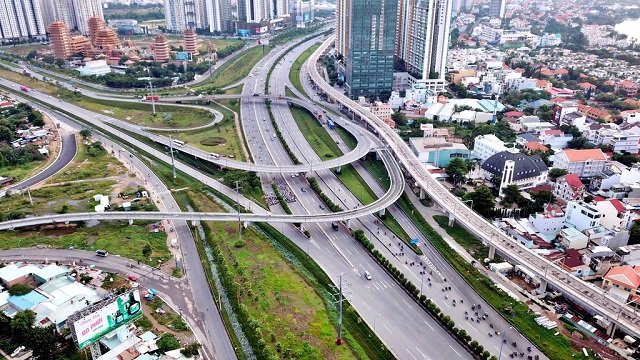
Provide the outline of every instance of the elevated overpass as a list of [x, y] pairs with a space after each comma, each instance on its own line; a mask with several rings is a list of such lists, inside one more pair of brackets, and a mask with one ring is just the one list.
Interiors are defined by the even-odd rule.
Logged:
[[611, 334], [618, 326], [626, 332], [637, 337], [640, 336], [640, 316], [617, 297], [611, 295], [603, 289], [581, 280], [562, 270], [551, 262], [534, 254], [520, 243], [512, 239], [468, 207], [450, 192], [438, 181], [430, 175], [401, 138], [379, 118], [375, 116], [358, 104], [327, 84], [319, 72], [317, 65], [319, 56], [326, 51], [334, 39], [329, 37], [311, 56], [305, 67], [310, 79], [327, 95], [329, 99], [350, 110], [355, 117], [365, 120], [389, 147], [408, 174], [415, 180], [415, 184], [428, 193], [433, 200], [449, 213], [450, 219], [458, 220], [460, 224], [480, 239], [490, 247], [490, 253], [500, 252], [503, 256], [514, 263], [523, 265], [537, 274], [546, 289], [547, 284], [563, 292], [564, 296], [573, 299], [592, 312], [602, 315], [612, 324], [607, 331]]
[[269, 212], [261, 213], [219, 213], [197, 212], [152, 212], [122, 211], [63, 214], [41, 216], [8, 221], [0, 223], [0, 230], [11, 230], [16, 228], [78, 221], [101, 220], [181, 220], [204, 221], [229, 221], [283, 223], [310, 223], [344, 221], [349, 228], [351, 219], [382, 211], [395, 202], [402, 194], [404, 190], [404, 179], [399, 165], [388, 150], [379, 150], [380, 157], [389, 171], [390, 179], [390, 188], [383, 196], [370, 204], [338, 212], [322, 214], [304, 215], [273, 214]]

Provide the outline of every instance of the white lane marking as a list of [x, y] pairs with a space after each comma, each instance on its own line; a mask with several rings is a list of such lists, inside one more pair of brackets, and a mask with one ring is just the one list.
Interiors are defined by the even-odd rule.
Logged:
[[372, 310], [368, 305], [366, 302], [362, 301], [363, 304], [370, 310]]
[[473, 330], [478, 331], [476, 328], [474, 328], [470, 323], [468, 324]]
[[386, 326], [387, 325], [383, 323], [383, 325], [392, 335], [392, 331]]
[[424, 319], [423, 321], [425, 324], [426, 325], [433, 331], [434, 331], [433, 327], [428, 324]]
[[345, 248], [345, 249], [349, 254], [353, 256], [353, 255], [348, 248]]
[[406, 350], [414, 359], [418, 360], [407, 348]]
[[410, 304], [408, 303], [403, 299], [402, 301], [406, 304], [409, 309], [411, 309], [412, 308]]
[[462, 357], [451, 345], [450, 347], [458, 356], [462, 358]]
[[427, 359], [428, 358], [424, 353], [420, 351], [418, 347], [416, 347], [416, 350], [422, 355], [424, 359]]

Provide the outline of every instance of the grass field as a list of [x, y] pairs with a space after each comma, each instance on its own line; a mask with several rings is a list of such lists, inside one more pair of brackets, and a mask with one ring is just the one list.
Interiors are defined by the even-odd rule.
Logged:
[[206, 40], [202, 40], [200, 44], [199, 50], [207, 50], [207, 47], [210, 40], [212, 44], [213, 44], [218, 51], [222, 51], [226, 49], [227, 47], [238, 44], [242, 44], [244, 42], [243, 40], [231, 39], [208, 39]]
[[81, 137], [77, 136], [77, 143], [78, 150], [74, 159], [62, 170], [45, 182], [48, 184], [60, 183], [62, 182], [104, 178], [110, 176], [115, 176], [124, 174], [127, 170], [124, 165], [108, 152], [103, 155], [95, 157], [89, 156], [86, 145], [81, 142]]
[[355, 137], [341, 127], [336, 127], [336, 131], [345, 143], [351, 150], [355, 149], [357, 145], [357, 141]]
[[263, 46], [257, 46], [248, 50], [241, 52], [226, 62], [216, 70], [214, 72], [212, 81], [202, 86], [198, 87], [199, 90], [206, 90], [224, 87], [235, 83], [247, 77], [252, 69], [271, 49], [270, 47], [266, 46], [263, 54]]
[[[237, 293], [238, 301], [246, 307], [251, 317], [260, 323], [260, 329], [264, 337], [273, 340], [264, 345], [276, 350], [280, 348], [282, 353], [298, 354], [297, 357], [307, 359], [351, 359], [356, 358], [349, 346], [335, 346], [335, 329], [330, 320], [329, 313], [323, 300], [296, 270], [276, 251], [272, 245], [250, 227], [243, 232], [243, 243], [238, 245], [237, 223], [209, 222], [208, 225], [215, 236], [208, 240], [220, 244], [221, 254], [228, 262], [238, 264], [231, 268], [239, 285]], [[190, 193], [190, 197], [194, 200], [201, 211], [221, 211], [220, 206], [202, 194]]]
[[[152, 104], [148, 102], [123, 102], [107, 100], [94, 99], [60, 88], [53, 84], [36, 80], [5, 69], [0, 69], [0, 76], [50, 95], [100, 114], [109, 116], [140, 125], [166, 128], [199, 126], [213, 121], [215, 117], [211, 112], [201, 109], [185, 108], [174, 106], [156, 104], [156, 115], [152, 115]], [[163, 114], [169, 115], [170, 117], [163, 118]]]
[[285, 96], [291, 98], [300, 98], [287, 86], [285, 86]]
[[244, 84], [241, 84], [234, 87], [225, 90], [225, 94], [241, 94], [243, 89]]
[[[171, 256], [166, 243], [167, 235], [163, 232], [153, 233], [139, 223], [131, 226], [123, 220], [120, 224], [106, 223], [91, 227], [78, 229], [73, 233], [55, 236], [57, 231], [49, 232], [26, 232], [10, 231], [0, 232], [0, 249], [5, 249], [22, 247], [24, 248], [39, 245], [49, 245], [54, 248], [66, 249], [72, 247], [76, 249], [89, 250], [104, 249], [113, 255], [117, 255], [146, 263], [154, 266], [158, 266], [158, 260], [165, 261], [170, 260]], [[144, 258], [141, 249], [147, 244], [151, 245], [152, 251], [150, 258]]]
[[289, 78], [294, 87], [302, 94], [306, 94], [302, 86], [300, 78], [300, 69], [304, 63], [310, 56], [319, 46], [321, 44], [313, 44], [310, 48], [306, 50], [296, 59], [292, 65], [291, 70], [289, 74]]
[[390, 185], [390, 181], [387, 170], [382, 160], [369, 159], [362, 162], [364, 166], [372, 175], [385, 189], [389, 189]]
[[175, 138], [184, 141], [190, 146], [231, 158], [242, 159], [244, 158], [241, 150], [236, 128], [232, 115], [228, 117], [225, 113], [225, 119], [221, 122], [213, 126], [204, 129], [184, 132], [177, 131], [171, 135]]

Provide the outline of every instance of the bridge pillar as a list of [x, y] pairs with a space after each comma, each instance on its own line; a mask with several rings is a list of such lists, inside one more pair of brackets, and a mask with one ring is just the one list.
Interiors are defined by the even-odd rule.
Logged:
[[251, 225], [251, 222], [247, 221], [243, 222], [243, 227], [246, 228], [250, 225]]
[[376, 156], [376, 160], [382, 160], [380, 153], [377, 151], [375, 151]]
[[452, 228], [455, 223], [455, 215], [452, 213], [450, 213], [449, 216], [448, 226]]
[[129, 225], [133, 225], [133, 219], [129, 219]]
[[426, 198], [426, 191], [422, 188], [420, 188], [419, 200], [420, 199], [422, 200]]
[[384, 208], [379, 211], [379, 216], [384, 217], [386, 213], [386, 208]]
[[351, 224], [351, 219], [347, 219], [346, 222], [346, 227], [348, 228], [352, 227], [350, 226]]
[[492, 260], [493, 260], [495, 256], [495, 250], [496, 252], [495, 246], [491, 245], [489, 245], [489, 249], [488, 258]]
[[336, 169], [336, 173], [339, 173], [337, 174], [341, 173], [341, 166], [338, 166]]
[[547, 290], [548, 283], [547, 280], [543, 279], [541, 279], [541, 281], [536, 291], [540, 294], [544, 294]]
[[608, 336], [613, 337], [615, 332], [617, 329], [617, 324], [612, 322], [607, 329], [607, 332], [606, 332]]

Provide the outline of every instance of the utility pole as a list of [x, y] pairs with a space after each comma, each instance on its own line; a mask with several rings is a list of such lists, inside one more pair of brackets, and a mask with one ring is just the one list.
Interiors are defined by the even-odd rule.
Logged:
[[342, 272], [339, 276], [339, 288], [338, 297], [339, 295], [338, 304], [339, 311], [338, 324], [338, 335], [336, 343], [338, 345], [342, 345], [343, 342], [342, 337], [342, 312], [343, 308], [342, 305], [343, 301], [342, 284], [342, 279], [343, 275]]
[[170, 147], [171, 161], [173, 176], [174, 179], [176, 179], [175, 160], [174, 161], [173, 147], [172, 145], [173, 143], [171, 135], [169, 135], [170, 141]]
[[239, 185], [239, 181], [235, 181], [236, 188], [235, 188], [237, 196], [237, 209], [238, 215], [239, 235], [239, 240], [241, 243], [242, 239], [242, 228], [241, 217], [239, 199], [239, 189], [240, 189]]
[[149, 80], [150, 91], [151, 95], [152, 105], [153, 114], [155, 115], [156, 114], [155, 103], [155, 99], [153, 95], [153, 88], [151, 80]]

